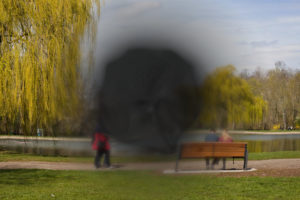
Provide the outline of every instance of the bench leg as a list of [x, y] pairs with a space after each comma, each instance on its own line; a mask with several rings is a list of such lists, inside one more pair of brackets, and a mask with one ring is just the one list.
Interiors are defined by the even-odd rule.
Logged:
[[177, 172], [178, 171], [179, 159], [176, 160], [175, 172]]
[[179, 144], [177, 147], [177, 157], [176, 161], [175, 172], [177, 172], [178, 171], [179, 161], [181, 158], [181, 147]]
[[244, 163], [243, 169], [246, 170], [247, 168], [248, 157], [247, 144], [245, 147]]
[[244, 159], [244, 164], [243, 169], [246, 170], [247, 168], [248, 157], [247, 155]]

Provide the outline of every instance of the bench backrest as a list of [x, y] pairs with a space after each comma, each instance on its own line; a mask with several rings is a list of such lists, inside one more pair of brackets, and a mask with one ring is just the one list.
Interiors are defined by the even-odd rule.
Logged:
[[180, 146], [180, 158], [195, 158], [216, 157], [243, 157], [245, 156], [245, 152], [247, 148], [247, 143], [239, 142], [226, 143], [216, 142], [203, 142], [199, 143], [185, 143]]

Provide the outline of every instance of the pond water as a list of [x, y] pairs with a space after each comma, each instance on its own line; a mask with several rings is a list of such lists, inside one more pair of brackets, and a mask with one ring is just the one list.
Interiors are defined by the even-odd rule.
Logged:
[[[231, 134], [231, 137], [232, 135], [234, 141], [247, 142], [248, 142], [248, 148], [249, 152], [264, 152], [285, 151], [300, 151], [300, 134], [286, 134], [282, 133], [284, 134], [266, 134], [268, 135], [260, 134]], [[205, 134], [192, 133], [190, 134], [186, 134], [184, 138], [183, 137], [182, 142], [203, 141], [204, 141], [205, 135]]]
[[[53, 140], [41, 137], [36, 137], [31, 139], [19, 137], [14, 138], [8, 137], [6, 138], [0, 137], [0, 149], [16, 151], [20, 153], [30, 153], [44, 155], [82, 156], [87, 155], [92, 156], [95, 152], [91, 148], [91, 140], [88, 138], [75, 139], [61, 138], [57, 138]], [[269, 134], [265, 135], [261, 134], [231, 134], [234, 140], [235, 141], [248, 142], [248, 152], [263, 152], [286, 151], [300, 151], [300, 134]], [[111, 141], [112, 151], [112, 155], [137, 155], [147, 153], [147, 151], [135, 146], [124, 144], [113, 140]], [[207, 134], [199, 133], [188, 133], [182, 138], [181, 142], [191, 142], [204, 141], [205, 135]]]
[[[18, 137], [0, 137], [0, 150], [10, 150], [15, 151], [19, 153], [26, 153], [42, 155], [79, 156], [92, 156], [96, 153], [91, 147], [91, 138], [58, 138], [52, 139], [40, 137], [30, 137], [26, 138], [16, 136]], [[133, 155], [138, 154], [143, 151], [139, 148], [118, 142], [114, 140], [111, 140], [110, 143], [112, 147], [111, 152], [112, 155]]]

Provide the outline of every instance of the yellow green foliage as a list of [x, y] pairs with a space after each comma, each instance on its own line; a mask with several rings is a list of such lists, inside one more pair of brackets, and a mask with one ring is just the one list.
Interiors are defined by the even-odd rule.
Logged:
[[279, 130], [280, 128], [280, 124], [274, 124], [272, 128], [274, 130]]
[[93, 9], [100, 10], [98, 0], [0, 0], [0, 127], [2, 131], [22, 130], [25, 133], [30, 133], [37, 127], [43, 127], [50, 130], [52, 125], [63, 118], [76, 114], [77, 108], [79, 104], [78, 97], [78, 93], [80, 89], [79, 65], [80, 59], [80, 40], [87, 30], [88, 33], [93, 35], [93, 25], [96, 19], [93, 15], [96, 13]]
[[212, 74], [207, 76], [201, 88], [201, 93], [203, 101], [203, 109], [199, 119], [201, 124], [205, 126], [216, 126], [225, 128], [250, 127], [252, 128], [260, 126], [263, 115], [264, 109], [266, 109], [266, 104], [262, 98], [257, 96], [254, 96], [247, 82], [234, 74], [235, 68], [231, 65], [217, 68]]
[[265, 128], [261, 126], [263, 126], [263, 121], [262, 121], [265, 114], [268, 110], [267, 102], [260, 96], [255, 96], [254, 99], [253, 103], [249, 105], [248, 110], [249, 117], [248, 120], [248, 126], [249, 128], [249, 124], [252, 129], [262, 129]]

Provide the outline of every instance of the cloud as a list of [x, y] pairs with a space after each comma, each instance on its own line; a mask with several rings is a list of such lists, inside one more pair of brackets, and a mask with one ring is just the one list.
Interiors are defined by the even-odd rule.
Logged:
[[111, 0], [101, 14], [102, 18], [99, 24], [99, 48], [104, 56], [96, 58], [102, 60], [110, 49], [116, 48], [129, 40], [135, 40], [140, 37], [146, 41], [150, 38], [160, 38], [177, 47], [178, 46], [193, 57], [197, 58], [200, 62], [208, 60], [208, 67], [212, 68], [230, 63], [236, 65], [237, 68], [249, 68], [259, 66], [264, 68], [273, 67], [276, 60], [283, 60], [293, 66], [299, 66], [300, 41], [297, 35], [300, 30], [300, 16], [298, 11], [300, 6], [295, 5], [291, 2], [287, 3], [275, 3], [271, 2], [260, 4], [252, 3], [236, 3], [236, 1], [202, 0], [192, 0], [187, 3], [182, 3], [182, 0], [120, 0], [122, 1]]
[[262, 40], [260, 41], [254, 41], [248, 42], [242, 41], [244, 42], [239, 42], [240, 45], [249, 45], [255, 48], [266, 47], [270, 46], [274, 46], [274, 45], [278, 44], [278, 40], [266, 41], [267, 40]]
[[290, 23], [288, 24], [293, 23], [300, 23], [300, 16], [296, 16], [292, 17], [287, 17], [279, 18], [277, 21], [280, 23]]
[[245, 54], [240, 56], [239, 59], [236, 59], [234, 64], [238, 66], [243, 66], [244, 69], [254, 69], [258, 66], [262, 67], [264, 69], [271, 69], [274, 67], [274, 63], [278, 61], [279, 60], [281, 60], [289, 64], [289, 66], [296, 68], [299, 67], [299, 58], [298, 60], [300, 49], [300, 44], [295, 44], [291, 45], [279, 45], [275, 47], [273, 46], [268, 46], [257, 48], [252, 51], [250, 51]]
[[137, 16], [138, 15], [149, 10], [160, 7], [160, 3], [156, 1], [143, 1], [141, 2], [135, 2], [127, 6], [119, 8], [114, 12], [117, 12], [117, 17], [122, 18], [126, 17], [125, 18]]
[[256, 51], [263, 53], [275, 53], [277, 52], [283, 54], [281, 53], [285, 54], [284, 53], [288, 55], [289, 54], [299, 53], [300, 51], [300, 46], [299, 44], [295, 44], [293, 45], [284, 45], [276, 47], [268, 47], [260, 48]]

